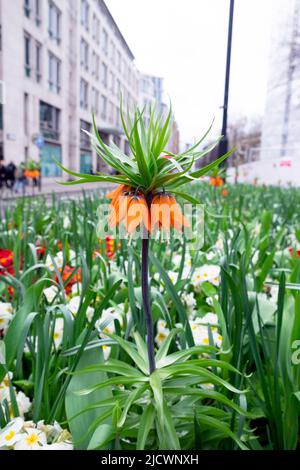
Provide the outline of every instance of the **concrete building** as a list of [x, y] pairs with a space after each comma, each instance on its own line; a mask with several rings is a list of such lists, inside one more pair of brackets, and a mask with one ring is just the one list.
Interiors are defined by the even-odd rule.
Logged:
[[269, 75], [267, 87], [267, 94], [266, 107], [263, 126], [261, 159], [296, 158], [300, 160], [300, 0], [275, 0], [273, 7], [273, 19], [269, 65]]
[[273, 0], [272, 5], [272, 26], [269, 59], [269, 67], [265, 113], [263, 119], [261, 143], [258, 147], [250, 148], [248, 154], [248, 163], [240, 168], [240, 181], [252, 181], [257, 178], [258, 183], [275, 184], [286, 184], [300, 185], [300, 0]]
[[17, 163], [29, 158], [41, 159], [43, 177], [58, 178], [62, 176], [61, 171], [53, 161], [52, 156], [74, 171], [88, 172], [102, 169], [95, 152], [91, 147], [89, 138], [80, 129], [91, 131], [92, 120], [90, 115], [94, 112], [99, 132], [104, 141], [108, 142], [111, 137], [122, 150], [128, 152], [128, 145], [122, 132], [119, 116], [119, 97], [122, 90], [124, 104], [138, 102], [138, 77], [133, 54], [103, 0], [0, 0], [0, 13], [1, 35], [0, 48], [0, 78], [5, 88], [5, 101], [0, 111], [0, 157], [7, 163], [12, 160]]

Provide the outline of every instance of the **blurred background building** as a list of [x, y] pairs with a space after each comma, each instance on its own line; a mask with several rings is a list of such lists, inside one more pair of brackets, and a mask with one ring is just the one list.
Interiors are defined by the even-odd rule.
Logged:
[[[269, 60], [269, 71], [267, 85], [266, 107], [262, 122], [261, 139], [251, 143], [247, 149], [243, 148], [243, 138], [238, 139], [238, 147], [239, 181], [251, 181], [257, 178], [258, 182], [273, 184], [295, 184], [300, 185], [300, 0], [273, 0], [272, 5], [272, 25]], [[232, 176], [235, 170], [231, 169]]]
[[[121, 91], [125, 108], [139, 101], [143, 102], [148, 92], [139, 97], [139, 91], [143, 89], [144, 76], [139, 74], [134, 62], [134, 56], [110, 12], [103, 0], [0, 0], [1, 41], [0, 46], [0, 78], [5, 87], [5, 101], [0, 110], [0, 157], [7, 163], [11, 161], [19, 163], [27, 159], [41, 160], [43, 177], [54, 178], [61, 177], [61, 172], [53, 160], [52, 156], [72, 170], [82, 172], [101, 171], [100, 161], [91, 146], [89, 137], [80, 129], [92, 132], [92, 113], [94, 113], [100, 135], [106, 143], [111, 139], [128, 154], [129, 148], [122, 130], [119, 114], [119, 100]], [[162, 104], [163, 79], [151, 76], [152, 89], [149, 94]]]

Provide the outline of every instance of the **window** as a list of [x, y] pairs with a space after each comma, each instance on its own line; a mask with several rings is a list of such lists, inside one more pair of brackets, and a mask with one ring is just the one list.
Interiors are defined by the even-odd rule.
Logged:
[[108, 34], [106, 30], [104, 28], [102, 31], [102, 48], [105, 54], [107, 55], [108, 53]]
[[47, 139], [55, 140], [59, 140], [60, 134], [60, 110], [46, 103], [41, 101], [40, 104], [40, 129], [43, 136]]
[[107, 114], [107, 99], [103, 94], [101, 97], [101, 118], [105, 120], [106, 120]]
[[31, 75], [31, 37], [27, 34], [26, 33], [24, 37], [25, 57], [25, 73], [27, 77], [30, 77]]
[[102, 62], [101, 69], [101, 79], [102, 83], [106, 88], [107, 86], [107, 77], [108, 73], [107, 66], [106, 64]]
[[109, 122], [112, 123], [114, 122], [114, 106], [112, 102], [109, 102]]
[[89, 67], [89, 47], [87, 42], [83, 39], [81, 39], [81, 53], [80, 51], [81, 57], [81, 64], [87, 71]]
[[41, 52], [42, 48], [41, 44], [37, 43], [36, 44], [36, 78], [37, 82], [40, 82], [42, 77], [41, 70]]
[[95, 76], [96, 79], [99, 79], [99, 58], [95, 52], [96, 51], [93, 51], [92, 58], [92, 75]]
[[80, 147], [83, 149], [90, 149], [91, 147], [91, 141], [88, 135], [83, 131], [86, 131], [90, 133], [92, 128], [91, 124], [85, 121], [81, 120], [80, 123]]
[[81, 108], [86, 109], [88, 109], [88, 83], [83, 79], [81, 79], [80, 86], [80, 104]]
[[110, 88], [112, 93], [114, 94], [115, 92], [115, 77], [113, 72], [110, 72]]
[[87, 0], [81, 0], [81, 23], [85, 28], [87, 31], [89, 28], [89, 6]]
[[31, 1], [29, 0], [24, 0], [24, 13], [27, 18], [30, 18], [31, 12]]
[[60, 42], [60, 19], [61, 15], [60, 11], [52, 1], [49, 2], [49, 34], [50, 38], [54, 40], [58, 43]]
[[111, 60], [114, 65], [115, 61], [115, 56], [116, 50], [115, 45], [113, 41], [110, 42], [110, 46], [111, 52], [110, 50], [111, 56]]
[[60, 69], [61, 65], [60, 61], [56, 56], [51, 53], [49, 53], [49, 89], [54, 92], [58, 94], [60, 91]]
[[92, 92], [92, 112], [97, 115], [99, 110], [99, 92], [95, 89], [93, 87]]
[[39, 26], [40, 26], [41, 22], [41, 9], [40, 0], [35, 0], [35, 17], [36, 25]]
[[93, 39], [99, 44], [100, 38], [100, 22], [96, 15], [94, 13], [93, 17], [93, 21], [92, 34]]

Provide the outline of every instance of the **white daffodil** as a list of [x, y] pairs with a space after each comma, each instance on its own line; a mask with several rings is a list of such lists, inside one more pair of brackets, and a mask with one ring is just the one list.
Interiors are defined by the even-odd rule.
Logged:
[[31, 406], [31, 402], [29, 398], [21, 391], [20, 391], [16, 393], [16, 399], [19, 410], [20, 416], [24, 417], [25, 414], [28, 413], [29, 410]]
[[156, 327], [157, 329], [157, 334], [155, 338], [155, 341], [158, 346], [160, 346], [168, 336], [170, 333], [169, 327], [168, 329], [165, 321], [163, 320], [158, 320]]
[[[201, 324], [201, 319], [198, 319], [195, 321], [190, 322], [190, 324], [195, 344], [195, 345], [199, 346], [204, 345], [210, 345], [209, 333], [208, 332], [208, 327], [205, 326]], [[222, 337], [217, 331], [215, 328], [211, 328], [212, 338], [214, 345], [218, 347], [221, 347], [222, 341]]]
[[201, 284], [204, 282], [208, 282], [216, 286], [220, 285], [220, 267], [216, 265], [203, 265], [202, 267], [196, 268], [192, 276], [192, 284], [194, 287], [196, 292], [200, 292], [201, 288]]
[[9, 388], [9, 381], [11, 381], [13, 377], [13, 373], [11, 372], [7, 373], [4, 378], [0, 384], [0, 403], [5, 399], [10, 399]]
[[57, 318], [56, 318], [54, 331], [53, 336], [54, 343], [56, 348], [58, 348], [60, 345], [63, 339], [64, 325], [64, 319], [59, 317]]
[[102, 312], [101, 318], [97, 321], [95, 326], [99, 329], [101, 324], [106, 320], [111, 319], [110, 323], [105, 327], [101, 333], [101, 337], [105, 338], [105, 333], [115, 333], [115, 329], [114, 320], [118, 320], [122, 328], [124, 322], [123, 318], [124, 312], [124, 304], [120, 304], [116, 307], [111, 307], [107, 309], [104, 309]]
[[63, 220], [63, 226], [64, 230], [68, 230], [71, 226], [71, 222], [69, 217], [66, 215]]
[[19, 417], [18, 417], [9, 422], [9, 423], [4, 429], [0, 430], [0, 449], [3, 448], [12, 448], [22, 437], [21, 431], [23, 427], [24, 423], [23, 419]]
[[[57, 268], [60, 269], [63, 267], [63, 260], [64, 262], [63, 256], [63, 252], [61, 251], [57, 253], [57, 254], [54, 258], [55, 263]], [[46, 258], [45, 264], [47, 268], [51, 271], [55, 271], [55, 267], [52, 259], [50, 255], [48, 254]]]
[[181, 296], [181, 298], [186, 307], [189, 314], [192, 314], [197, 303], [195, 298], [194, 293], [186, 293], [184, 292]]
[[30, 428], [25, 430], [25, 432], [22, 436], [22, 438], [17, 441], [14, 447], [15, 450], [41, 450], [44, 445], [47, 445], [47, 441], [45, 433], [42, 432], [37, 429]]
[[103, 356], [105, 361], [108, 359], [111, 351], [111, 347], [107, 345], [102, 345]]
[[205, 324], [209, 324], [212, 326], [217, 326], [218, 324], [218, 316], [214, 313], [210, 312], [205, 315], [205, 316], [200, 318], [201, 323]]
[[8, 303], [0, 302], [0, 331], [3, 331], [4, 333], [5, 334], [10, 323], [13, 317], [13, 309], [11, 303]]
[[48, 288], [44, 289], [43, 293], [45, 296], [48, 302], [51, 303], [57, 295], [59, 291], [57, 287], [52, 285]]
[[67, 305], [67, 308], [73, 316], [76, 316], [78, 312], [81, 302], [81, 297], [77, 295], [71, 298]]

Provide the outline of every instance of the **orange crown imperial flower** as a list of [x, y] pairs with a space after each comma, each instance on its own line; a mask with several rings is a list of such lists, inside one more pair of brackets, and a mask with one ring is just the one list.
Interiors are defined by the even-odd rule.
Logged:
[[138, 226], [143, 226], [149, 233], [153, 232], [154, 228], [162, 228], [168, 231], [172, 227], [180, 231], [184, 227], [190, 227], [188, 220], [184, 216], [174, 196], [167, 193], [158, 193], [149, 197], [150, 202], [148, 203], [144, 194], [132, 188], [121, 185], [106, 196], [113, 201], [110, 203], [111, 212], [109, 218], [109, 224], [110, 228], [114, 228], [123, 221], [126, 229], [128, 233], [132, 233], [136, 230]]

